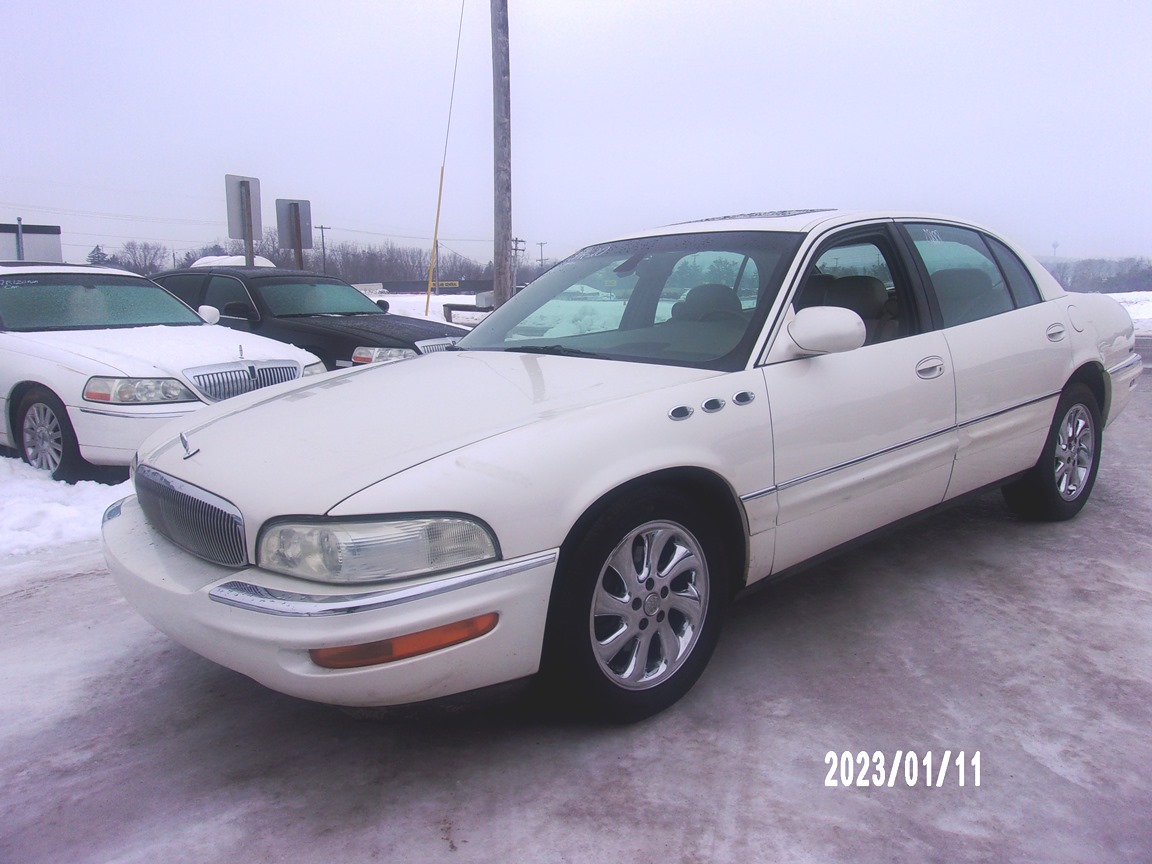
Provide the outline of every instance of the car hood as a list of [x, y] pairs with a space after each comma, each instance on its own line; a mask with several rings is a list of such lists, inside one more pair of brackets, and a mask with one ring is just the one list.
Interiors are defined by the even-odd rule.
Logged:
[[[367, 366], [313, 378], [267, 396], [255, 392], [212, 406], [164, 428], [141, 446], [140, 461], [228, 499], [240, 508], [252, 524], [283, 514], [324, 514], [356, 492], [411, 467], [507, 431], [591, 406], [718, 375], [714, 371], [633, 363], [515, 353], [469, 351], [437, 353], [396, 363]], [[177, 436], [186, 432], [187, 450]]]
[[450, 336], [460, 337], [468, 333], [466, 329], [446, 324], [387, 313], [345, 316], [333, 315], [320, 315], [304, 317], [287, 317], [278, 319], [281, 323], [295, 328], [335, 334], [362, 339], [370, 345], [375, 345], [382, 341], [391, 342], [398, 341], [407, 345], [420, 340]]
[[166, 376], [176, 375], [189, 368], [238, 360], [294, 360], [304, 365], [318, 361], [313, 355], [293, 346], [249, 334], [205, 324], [184, 326], [154, 326], [91, 330], [67, 330], [18, 333], [21, 339], [61, 354], [70, 354], [107, 367], [107, 373], [133, 377]]

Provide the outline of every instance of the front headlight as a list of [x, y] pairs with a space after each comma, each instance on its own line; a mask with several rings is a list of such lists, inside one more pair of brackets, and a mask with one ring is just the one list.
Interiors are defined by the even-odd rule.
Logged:
[[84, 400], [116, 404], [145, 404], [192, 402], [200, 401], [182, 382], [172, 378], [127, 378], [93, 377], [88, 380], [84, 390]]
[[305, 367], [302, 373], [302, 377], [307, 377], [312, 375], [321, 374], [328, 370], [322, 361], [317, 363], [311, 364]]
[[417, 356], [417, 352], [413, 349], [360, 346], [355, 349], [351, 357], [353, 364], [364, 364], [376, 362], [383, 362], [401, 360]]
[[351, 583], [387, 581], [430, 575], [498, 559], [496, 540], [486, 527], [477, 521], [461, 516], [428, 516], [371, 520], [299, 520], [276, 522], [266, 525], [258, 542], [258, 566], [287, 575], [320, 582]]

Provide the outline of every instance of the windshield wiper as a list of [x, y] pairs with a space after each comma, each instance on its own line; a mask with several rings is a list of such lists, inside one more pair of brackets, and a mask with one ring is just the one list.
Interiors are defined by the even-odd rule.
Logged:
[[529, 345], [505, 348], [505, 352], [514, 352], [544, 354], [559, 356], [602, 358], [600, 354], [557, 344], [547, 345]]

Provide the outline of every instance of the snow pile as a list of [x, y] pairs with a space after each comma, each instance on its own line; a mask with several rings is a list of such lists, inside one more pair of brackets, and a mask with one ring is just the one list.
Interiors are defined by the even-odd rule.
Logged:
[[1129, 313], [1135, 326], [1136, 334], [1152, 334], [1152, 292], [1130, 292], [1108, 295], [1123, 305]]
[[[435, 321], [443, 324], [446, 320], [443, 311], [444, 304], [467, 305], [475, 305], [475, 295], [455, 295], [433, 294], [429, 299], [425, 293], [410, 294], [372, 293], [367, 295], [372, 299], [385, 299], [389, 304], [389, 311], [398, 315]], [[424, 314], [426, 305], [428, 306], [428, 314]]]
[[35, 470], [17, 458], [0, 458], [0, 559], [73, 542], [94, 541], [99, 537], [101, 518], [104, 510], [114, 502], [132, 493], [131, 483], [127, 482], [114, 486], [103, 485], [92, 481], [81, 481], [72, 486], [52, 480], [46, 473]]

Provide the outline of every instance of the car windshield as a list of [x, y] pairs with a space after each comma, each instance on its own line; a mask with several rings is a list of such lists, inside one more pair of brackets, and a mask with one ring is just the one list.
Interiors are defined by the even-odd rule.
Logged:
[[139, 277], [77, 273], [73, 274], [25, 274], [0, 276], [0, 328], [10, 331], [35, 331], [121, 328], [160, 325], [204, 325], [203, 320], [186, 305], [151, 281]]
[[517, 351], [734, 370], [745, 365], [801, 237], [793, 232], [708, 232], [644, 238], [588, 247], [557, 265], [504, 304], [457, 344], [460, 349]]
[[249, 285], [274, 317], [326, 315], [384, 314], [382, 309], [361, 292], [349, 284], [320, 278], [300, 277], [280, 277], [254, 280]]

